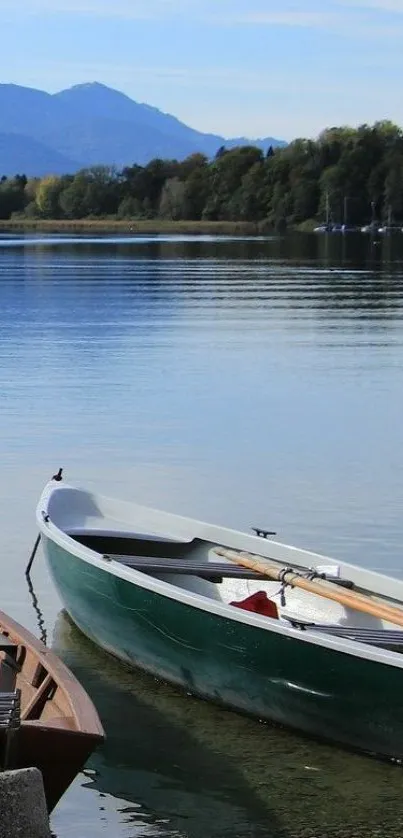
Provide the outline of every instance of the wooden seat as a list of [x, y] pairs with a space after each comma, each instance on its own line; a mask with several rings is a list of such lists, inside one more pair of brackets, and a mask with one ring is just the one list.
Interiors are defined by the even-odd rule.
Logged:
[[322, 632], [330, 635], [376, 646], [383, 648], [396, 650], [403, 649], [403, 630], [379, 629], [368, 627], [358, 627], [335, 624], [321, 624], [305, 621], [296, 617], [288, 615], [283, 612], [282, 617], [290, 622], [293, 627], [306, 631]]
[[15, 767], [16, 749], [16, 739], [15, 735], [20, 726], [21, 720], [21, 693], [19, 689], [9, 692], [0, 692], [0, 769], [5, 770]]
[[133, 555], [146, 552], [148, 556], [158, 558], [183, 558], [189, 550], [198, 544], [198, 539], [186, 540], [178, 540], [153, 536], [154, 537], [141, 536], [131, 537], [109, 534], [92, 532], [79, 533], [75, 532], [71, 535], [77, 542], [102, 554], [109, 553], [128, 555]]
[[225, 578], [263, 579], [267, 578], [263, 574], [226, 562], [196, 562], [192, 560], [177, 560], [169, 558], [161, 559], [150, 556], [137, 556], [110, 554], [102, 557], [107, 561], [116, 561], [130, 568], [149, 574], [181, 574], [201, 577], [211, 581], [218, 582]]

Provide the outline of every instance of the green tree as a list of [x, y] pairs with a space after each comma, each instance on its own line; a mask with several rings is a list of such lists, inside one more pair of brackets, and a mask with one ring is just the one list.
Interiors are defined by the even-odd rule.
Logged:
[[136, 198], [130, 196], [126, 196], [119, 205], [117, 215], [118, 219], [128, 219], [133, 218], [139, 219], [143, 217], [143, 206], [141, 202]]
[[65, 217], [72, 219], [79, 219], [85, 217], [87, 210], [85, 201], [87, 192], [88, 182], [83, 173], [77, 173], [70, 184], [61, 192], [59, 200], [61, 209]]
[[206, 164], [194, 169], [185, 182], [184, 203], [184, 219], [200, 220], [203, 215], [209, 195], [210, 189], [210, 177], [209, 168]]
[[394, 219], [403, 218], [403, 156], [397, 156], [391, 161], [389, 169], [385, 179], [384, 194], [385, 201], [384, 206], [384, 217], [386, 218], [389, 211]]
[[45, 218], [57, 218], [61, 215], [61, 210], [59, 202], [60, 195], [64, 186], [63, 179], [55, 176], [50, 175], [41, 179], [37, 185], [35, 191], [35, 202], [37, 214]]
[[240, 202], [239, 191], [241, 187], [243, 177], [256, 162], [262, 162], [263, 154], [260, 149], [250, 146], [238, 147], [217, 155], [210, 168], [210, 185], [209, 196], [202, 216], [211, 220], [222, 219], [233, 219], [235, 213], [239, 212]]
[[185, 201], [186, 199], [186, 189], [185, 185], [179, 178], [175, 177], [166, 180], [162, 189], [159, 208], [159, 215], [163, 218], [178, 220], [184, 218], [186, 211]]
[[16, 175], [14, 178], [5, 178], [0, 181], [0, 219], [7, 220], [15, 213], [22, 213], [26, 207], [25, 188], [27, 180], [25, 176]]

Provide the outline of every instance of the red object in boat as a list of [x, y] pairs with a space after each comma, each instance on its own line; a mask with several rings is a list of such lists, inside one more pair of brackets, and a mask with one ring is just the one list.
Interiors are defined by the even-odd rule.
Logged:
[[259, 591], [238, 602], [234, 601], [229, 603], [232, 605], [239, 608], [273, 618], [278, 620], [278, 610], [276, 604], [268, 598], [265, 591]]

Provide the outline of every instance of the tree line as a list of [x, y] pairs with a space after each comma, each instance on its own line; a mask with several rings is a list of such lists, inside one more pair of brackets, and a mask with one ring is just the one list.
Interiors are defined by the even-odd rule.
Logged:
[[285, 148], [269, 149], [266, 154], [256, 147], [246, 146], [228, 150], [223, 146], [211, 160], [202, 154], [194, 154], [182, 161], [154, 159], [145, 166], [129, 166], [120, 171], [105, 165], [83, 169], [72, 175], [31, 178], [18, 174], [12, 178], [3, 176], [0, 181], [0, 219], [7, 220], [15, 217], [76, 220], [90, 218], [150, 219], [266, 222], [268, 226], [279, 228], [323, 220], [326, 214], [337, 224], [348, 211], [348, 223], [361, 224], [373, 218], [403, 220], [403, 131], [388, 120], [369, 126], [328, 128], [316, 140], [296, 139]]

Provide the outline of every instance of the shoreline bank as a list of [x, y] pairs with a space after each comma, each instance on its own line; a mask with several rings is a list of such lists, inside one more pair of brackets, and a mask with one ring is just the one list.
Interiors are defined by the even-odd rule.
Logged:
[[274, 233], [265, 222], [203, 221], [165, 221], [160, 219], [148, 220], [83, 219], [78, 220], [13, 219], [9, 220], [0, 220], [0, 232], [25, 233], [33, 232], [52, 233], [89, 233], [102, 234], [119, 233], [128, 235], [135, 234], [153, 234], [157, 235], [166, 234], [219, 235], [269, 235]]

